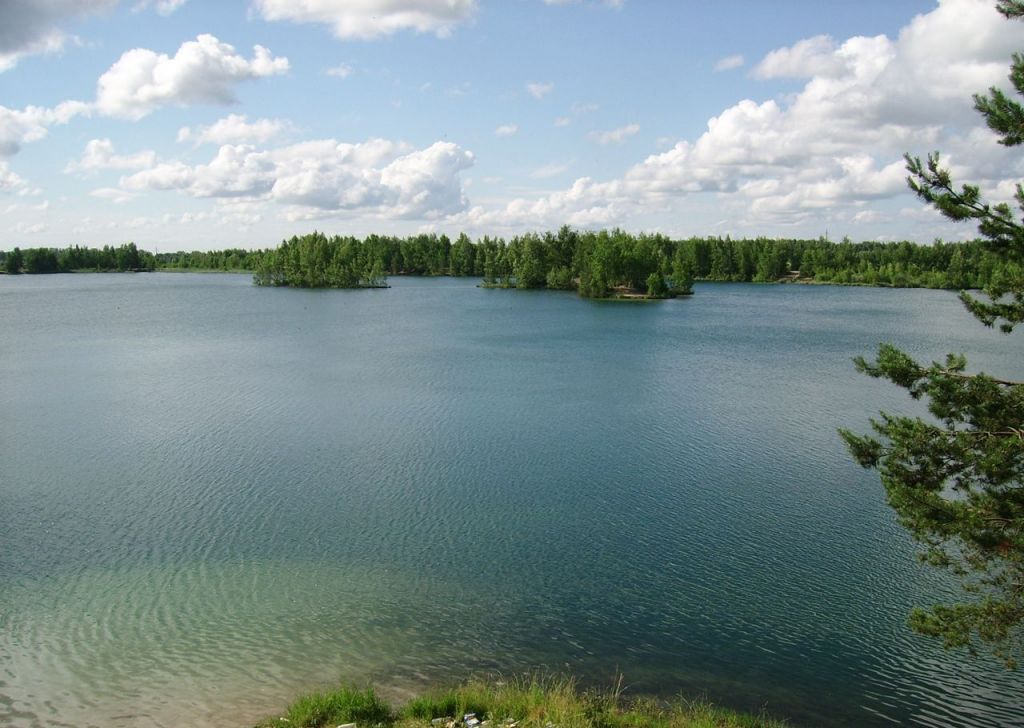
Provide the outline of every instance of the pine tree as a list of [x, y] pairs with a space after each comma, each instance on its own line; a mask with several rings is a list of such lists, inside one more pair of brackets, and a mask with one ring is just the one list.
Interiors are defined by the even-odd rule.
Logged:
[[[1001, 380], [984, 374], [968, 374], [965, 357], [950, 354], [944, 362], [923, 366], [891, 345], [882, 345], [875, 363], [857, 358], [856, 368], [870, 376], [887, 379], [908, 391], [913, 398], [926, 400], [933, 421], [883, 414], [871, 424], [879, 438], [840, 431], [855, 459], [866, 468], [878, 468], [889, 503], [902, 523], [923, 547], [922, 560], [957, 574], [966, 593], [964, 602], [915, 609], [909, 621], [915, 631], [940, 638], [947, 647], [986, 648], [1014, 667], [1022, 649], [1024, 624], [1024, 383]], [[918, 196], [954, 221], [975, 220], [988, 248], [1005, 262], [1006, 273], [992, 281], [983, 298], [961, 292], [963, 304], [982, 322], [1008, 333], [1024, 319], [1024, 226], [1006, 203], [987, 204], [976, 186], [964, 185], [958, 190], [935, 152], [925, 161], [907, 155], [908, 183]], [[1008, 148], [1024, 143], [1024, 105], [994, 87], [985, 95], [975, 95], [975, 107]], [[1010, 80], [1018, 95], [1024, 96], [1024, 54], [1013, 55]], [[1001, 0], [996, 7], [1007, 19], [1024, 19], [1024, 0]], [[1017, 184], [1016, 202], [1024, 211], [1024, 189]]]

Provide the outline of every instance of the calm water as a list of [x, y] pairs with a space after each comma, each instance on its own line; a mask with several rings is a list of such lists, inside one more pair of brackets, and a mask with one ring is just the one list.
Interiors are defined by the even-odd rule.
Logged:
[[877, 409], [917, 411], [897, 388], [855, 374], [849, 360], [888, 339], [926, 360], [964, 350], [976, 365], [1007, 377], [1024, 377], [1024, 338], [1000, 336], [973, 322], [950, 293], [794, 286], [702, 285], [692, 300], [642, 304], [594, 303], [561, 293], [480, 290], [471, 281], [398, 279], [385, 291], [297, 291], [254, 288], [246, 276], [156, 274], [0, 277], [0, 726], [190, 726], [239, 724], [272, 713], [298, 691], [344, 679], [371, 680], [395, 694], [477, 672], [548, 667], [608, 686], [621, 669], [633, 693], [690, 694], [790, 718], [796, 724], [1024, 725], [1024, 679], [988, 662], [966, 663], [905, 629], [906, 611], [946, 593], [949, 585], [914, 561], [914, 548], [885, 505], [876, 474], [860, 470], [847, 457], [834, 430], [843, 424], [863, 430]]

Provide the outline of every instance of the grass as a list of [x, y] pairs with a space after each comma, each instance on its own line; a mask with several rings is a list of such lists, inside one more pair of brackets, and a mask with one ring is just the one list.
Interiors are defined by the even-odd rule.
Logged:
[[609, 691], [582, 690], [572, 678], [541, 675], [529, 675], [506, 681], [472, 680], [457, 687], [429, 692], [397, 707], [388, 706], [372, 690], [343, 686], [333, 691], [306, 695], [295, 701], [283, 716], [268, 718], [255, 728], [331, 728], [346, 723], [356, 723], [359, 728], [430, 728], [432, 718], [455, 719], [455, 728], [464, 728], [460, 718], [467, 713], [474, 713], [495, 728], [508, 728], [513, 722], [520, 728], [782, 728], [785, 724], [763, 715], [745, 714], [717, 707], [705, 701], [676, 700], [667, 702], [645, 697], [629, 698], [624, 695], [621, 680]]

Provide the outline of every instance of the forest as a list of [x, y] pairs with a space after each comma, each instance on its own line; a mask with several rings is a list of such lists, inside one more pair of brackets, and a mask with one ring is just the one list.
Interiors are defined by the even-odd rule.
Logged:
[[16, 247], [10, 252], [0, 252], [0, 269], [9, 274], [29, 273], [36, 274], [62, 273], [80, 271], [120, 272], [133, 271], [153, 271], [159, 266], [153, 253], [138, 249], [134, 243], [130, 242], [116, 247], [107, 245], [101, 249], [81, 247], [77, 245], [62, 249], [46, 248], [29, 248], [22, 250]]
[[485, 287], [566, 289], [597, 298], [636, 294], [658, 298], [689, 293], [693, 281], [774, 282], [808, 282], [874, 286], [978, 289], [1020, 274], [1017, 264], [995, 256], [984, 241], [916, 243], [907, 241], [887, 243], [793, 239], [702, 237], [674, 240], [660, 234], [631, 234], [618, 229], [585, 232], [564, 225], [559, 231], [518, 235], [507, 240], [486, 235], [474, 241], [462, 233], [453, 242], [447, 235], [425, 234], [404, 237], [372, 235], [366, 237], [330, 236], [317, 232], [290, 238], [271, 250], [234, 249], [153, 254], [139, 249], [132, 243], [95, 249], [76, 246], [60, 249], [36, 248], [0, 253], [0, 268], [10, 273], [47, 273], [77, 271], [182, 270], [250, 271], [258, 285], [316, 287], [382, 287], [388, 275], [481, 277]]

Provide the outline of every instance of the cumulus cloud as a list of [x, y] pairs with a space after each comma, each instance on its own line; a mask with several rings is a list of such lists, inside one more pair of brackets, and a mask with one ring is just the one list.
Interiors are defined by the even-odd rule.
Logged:
[[24, 179], [9, 169], [7, 162], [0, 161], [0, 193], [17, 193], [25, 190], [28, 186]]
[[[516, 199], [497, 210], [470, 209], [460, 216], [467, 224], [522, 225], [556, 224], [572, 219], [621, 224], [627, 216], [656, 210], [677, 211], [696, 195], [715, 195], [716, 205], [755, 232], [787, 225], [810, 224], [835, 216], [866, 225], [879, 218], [865, 213], [881, 201], [907, 196], [902, 153], [942, 149], [958, 180], [978, 182], [992, 194], [1012, 195], [1012, 181], [1024, 174], [1024, 159], [1008, 157], [972, 108], [971, 94], [993, 85], [1005, 86], [1010, 54], [1020, 45], [1018, 27], [1002, 18], [986, 0], [943, 0], [933, 11], [915, 17], [896, 37], [853, 37], [841, 42], [820, 35], [770, 53], [756, 66], [756, 77], [806, 77], [803, 89], [783, 100], [742, 100], [709, 120], [705, 132], [694, 140], [685, 140], [636, 164], [618, 179], [602, 182], [582, 177], [568, 189], [536, 199]], [[594, 133], [594, 141], [610, 143], [626, 136], [624, 129]]]
[[405, 30], [434, 34], [441, 38], [450, 35], [455, 26], [471, 18], [477, 7], [476, 0], [255, 0], [254, 7], [266, 20], [329, 25], [337, 37], [343, 39], [372, 39]]
[[65, 173], [95, 173], [101, 170], [108, 169], [128, 170], [149, 168], [155, 165], [157, 160], [155, 152], [148, 150], [129, 155], [119, 155], [115, 153], [114, 146], [110, 139], [93, 139], [88, 142], [81, 158], [68, 163], [65, 169]]
[[274, 119], [258, 119], [250, 123], [245, 115], [231, 114], [211, 125], [197, 128], [185, 127], [179, 130], [177, 137], [178, 142], [192, 141], [197, 146], [208, 143], [217, 145], [232, 144], [262, 144], [291, 127], [288, 121]]
[[[821, 35], [802, 40], [790, 47], [777, 49], [769, 53], [754, 69], [754, 77], [763, 79], [783, 77], [806, 78], [817, 76], [832, 77], [844, 70], [843, 59], [837, 56], [835, 41], [827, 35]], [[883, 35], [878, 37], [887, 41]]]
[[473, 155], [449, 142], [438, 142], [424, 149], [414, 149], [405, 144], [381, 139], [372, 139], [359, 144], [339, 143], [334, 140], [310, 141], [270, 150], [261, 150], [251, 145], [223, 145], [209, 163], [191, 166], [178, 162], [165, 162], [122, 179], [121, 188], [131, 192], [177, 190], [198, 198], [234, 198], [247, 201], [270, 201], [288, 206], [294, 219], [360, 211], [372, 215], [418, 219], [434, 219], [459, 212], [467, 206], [459, 174], [473, 165]]
[[49, 127], [67, 123], [76, 116], [89, 113], [89, 105], [81, 102], [68, 101], [51, 108], [32, 106], [19, 110], [0, 106], [0, 156], [11, 156], [17, 153], [23, 144], [38, 141], [47, 135]]
[[541, 100], [554, 89], [554, 82], [528, 82], [526, 85], [527, 92], [536, 99]]
[[714, 66], [714, 70], [719, 72], [724, 71], [731, 70], [742, 67], [744, 64], [745, 60], [743, 55], [736, 54], [724, 57], [717, 61]]
[[103, 10], [115, 6], [118, 0], [40, 0], [28, 1], [6, 0], [0, 3], [0, 72], [10, 69], [24, 56], [41, 53], [59, 51], [67, 41], [67, 35], [60, 27], [67, 19]]
[[234, 102], [234, 85], [242, 81], [285, 73], [289, 68], [288, 58], [274, 57], [268, 49], [258, 45], [254, 47], [252, 59], [247, 59], [237, 54], [233, 46], [222, 42], [212, 35], [202, 34], [194, 41], [183, 43], [174, 57], [139, 48], [128, 51], [98, 79], [96, 109], [104, 115], [136, 120], [143, 118], [158, 107], [171, 104], [184, 105], [199, 103], [228, 104]]
[[497, 127], [494, 132], [497, 137], [505, 137], [515, 135], [518, 131], [518, 125], [514, 124], [505, 124]]
[[640, 129], [639, 124], [634, 123], [612, 130], [591, 132], [588, 136], [591, 140], [603, 145], [622, 143], [625, 139], [638, 133]]

